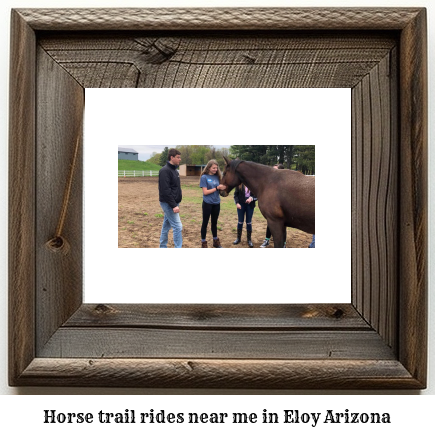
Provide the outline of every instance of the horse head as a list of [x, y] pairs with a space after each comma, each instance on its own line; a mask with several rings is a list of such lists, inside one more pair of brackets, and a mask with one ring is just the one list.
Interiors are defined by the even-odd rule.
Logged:
[[222, 179], [221, 184], [226, 186], [226, 190], [221, 190], [221, 196], [228, 196], [232, 189], [241, 184], [241, 181], [236, 171], [238, 165], [242, 161], [238, 159], [234, 160], [229, 160], [228, 158], [224, 157], [225, 162], [225, 166]]

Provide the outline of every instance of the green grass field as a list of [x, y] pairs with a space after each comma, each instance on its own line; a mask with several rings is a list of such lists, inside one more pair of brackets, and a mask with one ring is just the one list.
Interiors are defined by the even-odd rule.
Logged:
[[[159, 244], [161, 227], [164, 216], [159, 203], [158, 184], [158, 177], [143, 177], [132, 180], [119, 179], [118, 187], [118, 246], [124, 248], [130, 247], [141, 248], [156, 248]], [[203, 195], [202, 190], [199, 186], [199, 177], [180, 177], [183, 197], [180, 208], [180, 215], [183, 225], [183, 248], [196, 248], [201, 247], [200, 241], [202, 221], [202, 209]], [[220, 210], [218, 225], [219, 237], [224, 248], [247, 248], [246, 224], [244, 224], [242, 243], [238, 245], [232, 244], [236, 236], [238, 217], [232, 191], [228, 197], [221, 197]], [[256, 205], [253, 220], [253, 232], [252, 237], [255, 247], [259, 247], [263, 242], [266, 232], [267, 222]], [[306, 248], [311, 241], [312, 236], [291, 228], [287, 228], [289, 247], [300, 248]], [[209, 223], [207, 237], [211, 236]]]
[[140, 161], [126, 160], [119, 159], [118, 162], [118, 170], [135, 170], [139, 171], [143, 170], [150, 171], [150, 170], [154, 171], [158, 171], [162, 168], [159, 165], [147, 162]]
[[[202, 204], [203, 198], [202, 190], [199, 186], [185, 183], [184, 185], [182, 180], [181, 185], [183, 192], [183, 202], [186, 203]], [[220, 207], [221, 217], [230, 218], [237, 214], [233, 196], [233, 192], [231, 192], [229, 196], [225, 198], [221, 196], [221, 202]], [[258, 206], [255, 207], [254, 213], [254, 217], [259, 220], [266, 221], [265, 220]]]

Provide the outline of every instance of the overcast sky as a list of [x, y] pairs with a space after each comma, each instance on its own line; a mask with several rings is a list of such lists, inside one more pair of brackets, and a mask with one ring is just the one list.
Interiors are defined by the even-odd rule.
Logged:
[[[152, 152], [161, 153], [165, 147], [166, 146], [170, 147], [167, 145], [140, 145], [136, 146], [127, 146], [132, 149], [139, 153], [139, 157], [138, 157], [140, 161], [146, 161], [150, 158], [152, 153], [154, 153]], [[217, 149], [222, 148], [228, 148], [232, 145], [225, 145], [221, 146], [216, 146]]]

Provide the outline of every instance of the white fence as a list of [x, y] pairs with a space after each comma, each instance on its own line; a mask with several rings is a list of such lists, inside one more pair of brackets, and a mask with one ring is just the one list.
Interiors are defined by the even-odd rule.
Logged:
[[147, 171], [125, 170], [118, 170], [118, 177], [137, 177], [158, 176], [159, 172], [160, 171], [151, 171], [145, 170]]

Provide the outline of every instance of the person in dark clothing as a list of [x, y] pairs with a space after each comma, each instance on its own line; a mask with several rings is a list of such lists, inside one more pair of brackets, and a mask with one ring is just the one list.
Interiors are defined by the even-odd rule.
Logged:
[[160, 205], [164, 213], [164, 217], [160, 239], [160, 248], [167, 248], [169, 230], [172, 228], [173, 232], [174, 248], [182, 248], [182, 225], [179, 212], [180, 212], [179, 205], [182, 199], [182, 193], [179, 175], [177, 168], [181, 161], [181, 152], [174, 148], [168, 150], [168, 162], [159, 172], [159, 197]]
[[252, 231], [252, 217], [254, 212], [255, 204], [257, 199], [243, 183], [238, 187], [236, 187], [234, 194], [234, 200], [236, 204], [237, 208], [238, 218], [237, 235], [237, 239], [232, 243], [236, 245], [240, 243], [242, 234], [243, 224], [246, 216], [247, 237], [248, 247], [254, 247], [251, 239]]
[[[264, 241], [262, 245], [259, 247], [264, 248], [265, 248], [269, 246], [271, 237], [271, 232], [268, 226], [267, 227], [266, 232], [266, 236]], [[278, 164], [272, 167], [275, 169], [285, 169], [285, 168], [283, 164]]]
[[203, 201], [202, 205], [203, 215], [203, 220], [201, 230], [201, 248], [207, 248], [206, 236], [208, 223], [211, 216], [211, 229], [213, 237], [213, 247], [217, 248], [221, 248], [220, 240], [217, 235], [217, 224], [220, 211], [220, 197], [219, 190], [224, 189], [226, 187], [220, 184], [222, 176], [218, 164], [216, 160], [213, 159], [209, 161], [201, 174], [200, 183], [203, 193]]

